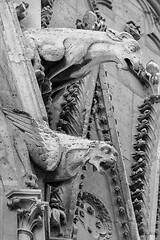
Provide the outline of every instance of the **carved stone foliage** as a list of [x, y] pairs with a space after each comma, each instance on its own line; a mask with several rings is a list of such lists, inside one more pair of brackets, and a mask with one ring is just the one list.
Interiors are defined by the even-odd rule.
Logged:
[[136, 144], [135, 142], [133, 146], [135, 150], [132, 156], [134, 160], [131, 177], [132, 184], [130, 186], [131, 196], [132, 200], [138, 227], [140, 236], [144, 236], [147, 237], [148, 231], [147, 233], [148, 225], [148, 215], [150, 198], [149, 197], [150, 188], [149, 181], [150, 171], [152, 159], [155, 157], [158, 138], [158, 123], [159, 119], [157, 113], [157, 108], [158, 110], [157, 103], [159, 106], [160, 99], [160, 95], [153, 95], [146, 99], [145, 99], [143, 104], [139, 108], [140, 115], [138, 117], [138, 124], [136, 127], [137, 133], [135, 136]]
[[82, 199], [81, 199], [83, 203], [83, 209], [81, 205], [81, 207], [79, 211], [79, 221], [94, 239], [111, 239], [112, 235], [112, 221], [110, 217], [109, 213], [103, 203], [94, 195], [88, 192], [83, 192]]
[[159, 182], [158, 197], [157, 204], [157, 208], [156, 221], [156, 225], [155, 230], [156, 228], [155, 235], [155, 239], [158, 240], [160, 236], [160, 230], [159, 232], [160, 226], [160, 180]]
[[101, 84], [99, 78], [98, 78], [96, 83], [94, 95], [92, 104], [90, 117], [87, 131], [87, 135], [86, 135], [88, 139], [92, 139], [93, 138], [92, 133], [93, 135], [95, 130], [97, 134], [99, 140], [102, 140], [107, 142], [110, 143], [112, 142], [109, 125], [108, 123], [108, 119], [106, 111], [104, 104], [103, 93], [102, 94]]
[[52, 14], [53, 14], [53, 9], [52, 11], [54, 0], [41, 0], [41, 7], [42, 5], [41, 14], [41, 27], [43, 28], [47, 28], [50, 22]]
[[23, 20], [27, 15], [28, 13], [27, 8], [28, 10], [29, 4], [28, 3], [22, 2], [20, 4], [16, 3], [14, 3], [14, 5], [17, 15], [19, 21]]
[[133, 36], [135, 40], [139, 40], [140, 39], [142, 34], [141, 31], [141, 27], [136, 25], [133, 21], [130, 21], [126, 22], [126, 23], [124, 31], [129, 33]]
[[61, 132], [69, 134], [75, 136], [80, 136], [82, 135], [84, 119], [85, 99], [85, 84], [84, 80], [82, 80], [78, 82], [67, 87], [65, 92], [63, 95], [63, 100], [61, 104], [62, 111], [61, 112], [59, 116], [59, 120], [57, 124], [57, 130]]
[[17, 211], [17, 222], [18, 240], [27, 239], [33, 240], [31, 239], [35, 238], [37, 228], [41, 232], [41, 236], [45, 237], [44, 226], [44, 216], [45, 206], [48, 206], [48, 203], [41, 201], [41, 190], [29, 190], [23, 189], [21, 190], [16, 190], [12, 191], [7, 194], [8, 202], [8, 208], [12, 211]]

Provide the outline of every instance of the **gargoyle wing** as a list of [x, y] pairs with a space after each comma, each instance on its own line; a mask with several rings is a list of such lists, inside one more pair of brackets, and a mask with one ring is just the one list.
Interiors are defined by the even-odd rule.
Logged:
[[52, 130], [48, 127], [48, 124], [44, 121], [40, 123], [34, 120], [28, 113], [14, 109], [13, 110], [4, 108], [2, 110], [5, 115], [7, 115], [7, 118], [12, 121], [13, 125], [14, 125], [20, 129], [24, 134], [24, 140], [26, 143], [32, 160], [41, 168], [46, 171], [54, 171], [57, 166], [58, 165], [61, 158], [60, 155], [61, 154], [59, 140]]

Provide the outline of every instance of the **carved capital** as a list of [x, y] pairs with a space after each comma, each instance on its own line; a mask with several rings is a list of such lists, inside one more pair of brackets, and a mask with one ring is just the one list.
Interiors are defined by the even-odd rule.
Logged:
[[43, 235], [44, 233], [44, 217], [45, 207], [49, 205], [47, 204], [49, 203], [41, 201], [41, 190], [33, 190], [21, 189], [19, 190], [14, 190], [10, 192], [7, 194], [8, 202], [7, 204], [10, 210], [13, 211], [11, 210], [17, 211], [18, 229], [18, 234], [19, 240], [22, 239], [31, 240], [34, 238], [34, 234], [36, 234], [36, 229], [41, 229]]

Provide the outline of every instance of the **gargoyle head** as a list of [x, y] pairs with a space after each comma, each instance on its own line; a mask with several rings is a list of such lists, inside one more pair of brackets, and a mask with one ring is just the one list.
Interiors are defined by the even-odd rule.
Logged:
[[[129, 67], [133, 68], [132, 69], [137, 71], [141, 69], [142, 55], [142, 54], [139, 43], [128, 33], [124, 32], [120, 33], [114, 30], [111, 30], [111, 29], [106, 32], [99, 32], [97, 35], [97, 39], [99, 40], [95, 40], [96, 37], [94, 35], [94, 42], [92, 38], [92, 44], [87, 48], [87, 52], [84, 59], [85, 59], [87, 63], [86, 65], [88, 68], [101, 63], [114, 62], [117, 64], [118, 69], [128, 70]], [[82, 73], [82, 67], [79, 72], [81, 71]]]
[[128, 67], [130, 67], [133, 69], [138, 71], [140, 69], [142, 60], [142, 52], [139, 43], [128, 33], [123, 32], [118, 35], [119, 40], [119, 44], [117, 44], [117, 48], [115, 47], [113, 51], [115, 52], [115, 55], [118, 61], [117, 60], [117, 65], [118, 69], [128, 70]]
[[105, 174], [108, 169], [116, 163], [116, 159], [118, 155], [118, 154], [114, 148], [110, 145], [106, 143], [102, 142], [100, 142], [93, 147], [91, 146], [87, 154], [87, 162], [92, 165], [93, 165], [93, 168], [98, 171], [102, 174]]

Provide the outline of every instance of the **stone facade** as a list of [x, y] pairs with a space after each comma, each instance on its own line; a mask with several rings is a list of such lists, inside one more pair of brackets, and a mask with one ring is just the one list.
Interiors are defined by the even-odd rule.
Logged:
[[0, 5], [0, 50], [1, 54], [0, 73], [0, 98], [1, 102], [0, 123], [0, 239], [5, 240], [13, 239], [24, 240], [54, 240], [71, 239], [98, 240], [111, 239], [158, 240], [160, 236], [159, 211], [159, 109], [160, 97], [159, 93], [160, 35], [160, 25], [159, 21], [160, 11], [159, 1], [153, 0], [108, 1], [88, 0], [26, 0], [26, 2], [1, 0]]

